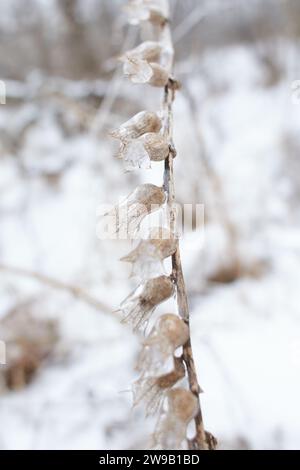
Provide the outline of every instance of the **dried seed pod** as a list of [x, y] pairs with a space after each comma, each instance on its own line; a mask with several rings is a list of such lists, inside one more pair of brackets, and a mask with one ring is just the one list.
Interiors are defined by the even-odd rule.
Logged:
[[128, 57], [135, 58], [149, 62], [155, 62], [159, 61], [163, 48], [161, 43], [153, 41], [145, 41], [135, 48], [129, 51], [123, 56], [119, 59], [125, 62]]
[[126, 256], [121, 259], [121, 261], [132, 263], [132, 274], [140, 277], [143, 279], [149, 279], [152, 275], [164, 270], [163, 260], [171, 256], [176, 252], [177, 246], [177, 239], [171, 236], [170, 230], [163, 228], [155, 228], [150, 231], [149, 238], [145, 240], [141, 240], [137, 247]]
[[131, 323], [135, 331], [146, 327], [149, 320], [154, 310], [158, 305], [171, 297], [174, 293], [174, 285], [169, 277], [165, 276], [161, 276], [147, 281], [142, 287], [137, 289], [126, 298], [121, 305], [120, 308], [124, 316], [124, 322]]
[[128, 172], [137, 168], [142, 168], [147, 169], [151, 167], [151, 161], [163, 161], [169, 156], [169, 145], [166, 139], [161, 135], [157, 133], [146, 133], [137, 139], [129, 140], [121, 143], [118, 155], [118, 158], [123, 159], [125, 168]]
[[174, 367], [172, 371], [158, 377], [153, 376], [144, 378], [143, 374], [133, 385], [133, 390], [134, 398], [133, 405], [136, 406], [142, 401], [144, 401], [146, 405], [146, 412], [147, 416], [155, 414], [159, 412], [161, 408], [164, 399], [168, 390], [176, 384], [177, 382], [185, 377], [185, 369], [182, 358], [174, 358]]
[[148, 21], [156, 25], [163, 25], [166, 21], [166, 13], [159, 2], [154, 0], [130, 0], [128, 5], [125, 8], [128, 14], [130, 24], [136, 25], [142, 22]]
[[192, 392], [179, 388], [175, 388], [167, 392], [167, 397], [168, 409], [165, 414], [162, 415], [154, 435], [154, 445], [165, 450], [171, 450], [182, 449], [184, 444], [186, 441], [187, 427], [190, 421], [197, 415], [198, 409], [198, 400]]
[[144, 59], [128, 54], [121, 59], [124, 64], [123, 69], [124, 75], [128, 76], [130, 80], [134, 83], [139, 84], [145, 84], [147, 83], [155, 87], [165, 87], [169, 80], [169, 74], [167, 70], [160, 65], [154, 62], [150, 63]]
[[164, 68], [160, 65], [156, 63], [151, 63], [149, 64], [152, 69], [152, 74], [148, 80], [145, 82], [155, 87], [165, 87], [167, 84], [169, 80], [169, 72]]
[[152, 374], [157, 374], [160, 369], [164, 366], [169, 357], [173, 355], [176, 349], [184, 345], [188, 341], [189, 335], [189, 330], [187, 325], [177, 316], [173, 314], [163, 314], [158, 320], [149, 335], [144, 342], [143, 348], [139, 358], [137, 369], [141, 371], [151, 371]]
[[168, 412], [170, 413], [180, 421], [187, 424], [197, 415], [198, 409], [198, 401], [195, 395], [191, 392], [187, 390], [180, 388], [176, 388], [168, 392]]
[[125, 238], [129, 235], [134, 234], [138, 229], [143, 219], [148, 215], [160, 209], [166, 200], [166, 196], [163, 188], [150, 184], [144, 184], [137, 187], [123, 202], [116, 206], [104, 216], [111, 218], [113, 226], [111, 232], [119, 234], [121, 231]]
[[161, 161], [165, 160], [168, 156], [170, 152], [169, 145], [168, 141], [160, 134], [151, 132], [152, 133], [147, 133], [140, 137], [140, 139], [143, 143], [144, 147], [148, 154], [151, 161]]
[[126, 141], [132, 139], [136, 139], [144, 134], [149, 132], [154, 133], [159, 132], [162, 126], [161, 120], [156, 113], [147, 111], [142, 111], [126, 122], [118, 129], [111, 132], [110, 135], [122, 141]]
[[153, 69], [149, 63], [145, 60], [128, 55], [123, 59], [124, 64], [123, 69], [124, 75], [128, 77], [132, 82], [138, 84], [142, 84], [149, 83], [153, 76]]

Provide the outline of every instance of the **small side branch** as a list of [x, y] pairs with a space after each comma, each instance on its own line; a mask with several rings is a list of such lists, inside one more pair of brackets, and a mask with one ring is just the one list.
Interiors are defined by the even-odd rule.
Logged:
[[70, 294], [74, 297], [84, 302], [98, 311], [105, 313], [111, 313], [112, 311], [107, 305], [95, 298], [85, 291], [79, 287], [67, 284], [61, 281], [45, 275], [29, 270], [0, 264], [0, 272], [6, 272], [12, 275], [30, 278], [48, 286], [52, 288], [68, 292]]

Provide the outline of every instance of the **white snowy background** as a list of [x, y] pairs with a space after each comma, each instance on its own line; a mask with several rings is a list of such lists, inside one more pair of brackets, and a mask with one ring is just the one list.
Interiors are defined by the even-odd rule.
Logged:
[[[113, 203], [143, 182], [162, 183], [162, 165], [156, 164], [152, 170], [125, 174], [121, 162], [114, 158], [116, 147], [106, 132], [142, 109], [158, 110], [161, 91], [128, 84], [116, 68], [116, 57], [122, 49], [125, 40], [130, 44], [139, 40], [127, 30], [119, 1], [77, 1], [78, 24], [84, 24], [91, 55], [99, 64], [88, 69], [81, 57], [70, 59], [70, 54], [85, 54], [84, 50], [72, 49], [60, 10], [55, 0], [2, 0], [0, 22], [0, 79], [6, 82], [7, 104], [0, 105], [0, 320], [15, 310], [57, 322], [59, 338], [52, 355], [41, 364], [29, 385], [19, 390], [3, 390], [0, 399], [0, 449], [128, 449], [145, 448], [154, 423], [144, 419], [142, 407], [132, 410], [130, 388], [135, 376], [134, 367], [139, 347], [137, 339], [113, 312], [136, 284], [129, 276], [129, 267], [118, 260], [129, 251], [130, 245], [124, 242], [97, 240], [98, 206], [103, 203]], [[221, 449], [300, 449], [300, 293], [299, 284], [300, 262], [300, 139], [299, 135], [300, 103], [292, 89], [293, 81], [300, 79], [298, 29], [300, 15], [294, 17], [284, 2], [273, 2], [214, 2], [214, 8], [201, 20], [208, 2], [185, 2], [175, 2], [174, 36], [178, 47], [177, 75], [184, 85], [175, 104], [175, 142], [178, 152], [175, 167], [177, 195], [180, 203], [204, 203], [206, 212], [204, 243], [202, 229], [187, 232], [180, 243], [191, 309], [192, 340], [200, 383], [205, 393], [201, 397], [206, 428], [218, 437]], [[97, 309], [67, 292], [1, 266], [18, 268], [48, 276], [69, 285], [78, 286], [109, 308]], [[172, 311], [175, 304], [171, 301], [159, 311]], [[267, 3], [277, 6], [270, 19]], [[64, 52], [59, 46], [56, 30], [64, 47], [70, 47]], [[223, 28], [218, 33], [211, 30], [221, 24]], [[26, 21], [23, 11], [32, 11]], [[188, 20], [198, 15], [199, 23]]]

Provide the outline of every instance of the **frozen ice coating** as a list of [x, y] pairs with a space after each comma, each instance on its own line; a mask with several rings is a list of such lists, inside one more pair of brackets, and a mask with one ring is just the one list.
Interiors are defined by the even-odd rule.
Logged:
[[129, 236], [134, 236], [139, 228], [141, 223], [145, 217], [159, 210], [166, 200], [166, 196], [163, 188], [150, 184], [144, 184], [139, 186], [122, 202], [104, 215], [104, 222], [107, 221], [110, 225], [110, 233], [115, 234], [119, 234], [120, 237], [124, 236], [126, 238]]
[[124, 167], [126, 171], [131, 171], [137, 169], [149, 169], [151, 166], [151, 162], [148, 151], [146, 149], [142, 140], [136, 139], [130, 140], [126, 142], [121, 142], [118, 157], [124, 161]]
[[128, 76], [133, 83], [148, 83], [155, 87], [165, 87], [169, 79], [169, 71], [162, 67], [159, 63], [161, 58], [164, 57], [162, 45], [158, 42], [146, 41], [133, 50], [129, 51], [119, 59], [123, 62], [123, 71], [126, 76]]
[[141, 136], [146, 133], [154, 133], [159, 132], [162, 126], [161, 120], [157, 114], [153, 112], [147, 111], [141, 111], [132, 118], [126, 122], [118, 129], [109, 133], [113, 137], [122, 140], [135, 139]]
[[157, 376], [151, 376], [151, 370], [150, 372], [150, 376], [145, 376], [143, 373], [141, 376], [133, 385], [134, 406], [138, 405], [140, 402], [144, 402], [147, 416], [160, 413], [168, 389], [169, 389], [179, 382], [185, 375], [185, 368], [181, 358], [174, 358], [173, 363], [173, 370], [165, 374]]
[[149, 21], [156, 25], [160, 25], [164, 23], [167, 19], [166, 14], [167, 14], [166, 10], [164, 6], [160, 0], [129, 0], [128, 5], [126, 5], [125, 9], [128, 14], [130, 24], [135, 25], [139, 24], [141, 22]]
[[123, 69], [124, 75], [128, 76], [133, 83], [140, 84], [150, 83], [153, 77], [153, 69], [151, 65], [146, 61], [139, 58], [129, 56], [124, 59], [124, 64]]
[[143, 285], [141, 290], [138, 288], [123, 301], [120, 306], [120, 309], [123, 314], [123, 321], [132, 324], [135, 331], [146, 327], [149, 320], [154, 310], [157, 306], [171, 297], [174, 293], [174, 285], [169, 277], [165, 276], [161, 276], [159, 277], [148, 281]]
[[143, 143], [144, 147], [148, 154], [151, 161], [161, 161], [165, 160], [168, 156], [170, 151], [168, 142], [162, 134], [151, 132], [153, 133], [146, 133], [138, 139]]
[[158, 371], [162, 370], [173, 355], [177, 348], [184, 345], [187, 342], [189, 335], [188, 327], [179, 317], [173, 314], [163, 314], [157, 321], [154, 327], [144, 342], [143, 347], [138, 360], [137, 369], [142, 372], [148, 370], [153, 374], [157, 375]]
[[152, 73], [146, 83], [154, 87], [165, 87], [167, 84], [169, 80], [169, 72], [165, 68], [158, 64], [150, 62], [152, 63], [149, 64], [152, 70]]
[[135, 248], [127, 255], [120, 260], [124, 262], [128, 262], [132, 264], [132, 275], [138, 276], [142, 279], [148, 279], [160, 273], [161, 270], [164, 271], [163, 260], [171, 256], [176, 252], [177, 246], [177, 240], [171, 237], [170, 231], [168, 229], [154, 228], [150, 230], [149, 239], [144, 239], [140, 241], [136, 248]]
[[151, 132], [153, 133], [147, 133], [136, 139], [132, 139], [125, 141], [121, 141], [120, 148], [119, 147], [118, 157], [124, 161], [124, 166], [127, 171], [130, 171], [136, 169], [147, 169], [151, 168], [151, 161], [159, 162], [165, 160], [169, 154], [169, 145], [165, 138], [158, 133]]
[[181, 388], [176, 388], [168, 391], [168, 411], [174, 415], [178, 420], [187, 424], [194, 418], [197, 413], [198, 409], [198, 403], [196, 398], [194, 394], [188, 390]]
[[160, 58], [163, 48], [161, 43], [153, 41], [145, 41], [135, 48], [131, 50], [126, 52], [124, 56], [120, 57], [122, 61], [127, 61], [128, 57], [142, 60], [149, 62], [159, 62]]
[[189, 422], [195, 417], [198, 411], [198, 403], [196, 397], [189, 391], [182, 388], [177, 388], [167, 391], [167, 398], [168, 410], [162, 413], [157, 425], [153, 438], [153, 443], [155, 448], [168, 450], [177, 449], [187, 449], [186, 435]]

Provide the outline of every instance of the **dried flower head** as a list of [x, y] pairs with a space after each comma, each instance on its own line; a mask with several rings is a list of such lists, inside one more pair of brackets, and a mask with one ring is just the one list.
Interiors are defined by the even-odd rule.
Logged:
[[145, 401], [147, 415], [152, 415], [159, 412], [167, 392], [170, 388], [174, 386], [177, 382], [185, 377], [185, 369], [182, 358], [174, 358], [174, 367], [172, 371], [157, 377], [153, 376], [149, 377], [141, 376], [133, 385], [133, 396], [134, 394], [133, 406], [138, 405], [141, 401]]
[[161, 271], [164, 271], [163, 260], [171, 256], [176, 252], [177, 246], [177, 240], [171, 237], [171, 232], [167, 229], [159, 228], [155, 228], [150, 230], [149, 238], [139, 242], [138, 246], [127, 255], [120, 260], [122, 261], [132, 263], [132, 276], [138, 276], [142, 279], [149, 279], [152, 275]]
[[129, 24], [136, 25], [143, 22], [148, 21], [156, 25], [163, 25], [166, 21], [166, 12], [161, 3], [160, 0], [130, 0], [128, 4], [125, 8], [128, 14], [129, 18]]
[[163, 314], [157, 321], [154, 327], [144, 342], [143, 348], [140, 355], [137, 368], [141, 371], [151, 371], [152, 374], [157, 374], [165, 364], [169, 357], [173, 355], [176, 349], [184, 345], [188, 341], [189, 335], [189, 328], [179, 317], [173, 314]]
[[137, 187], [123, 202], [116, 206], [104, 216], [112, 218], [112, 233], [124, 234], [125, 238], [129, 235], [134, 235], [138, 229], [143, 219], [148, 215], [158, 210], [164, 204], [166, 197], [163, 188], [150, 184], [144, 184]]
[[171, 297], [174, 293], [174, 286], [170, 278], [166, 276], [161, 276], [147, 281], [142, 287], [137, 289], [126, 298], [121, 305], [120, 308], [124, 316], [124, 322], [132, 324], [135, 331], [146, 327], [149, 320], [154, 310], [158, 305]]
[[127, 141], [131, 139], [136, 139], [146, 133], [155, 133], [159, 132], [162, 126], [161, 120], [156, 113], [147, 111], [142, 111], [126, 122], [118, 129], [111, 132], [110, 133], [111, 136], [118, 139], [122, 141]]
[[168, 391], [167, 394], [167, 402], [168, 408], [166, 412], [162, 414], [157, 426], [154, 436], [154, 445], [165, 450], [169, 450], [182, 449], [187, 437], [187, 427], [190, 421], [197, 415], [198, 409], [198, 401], [195, 395], [191, 392], [181, 388], [176, 388]]

